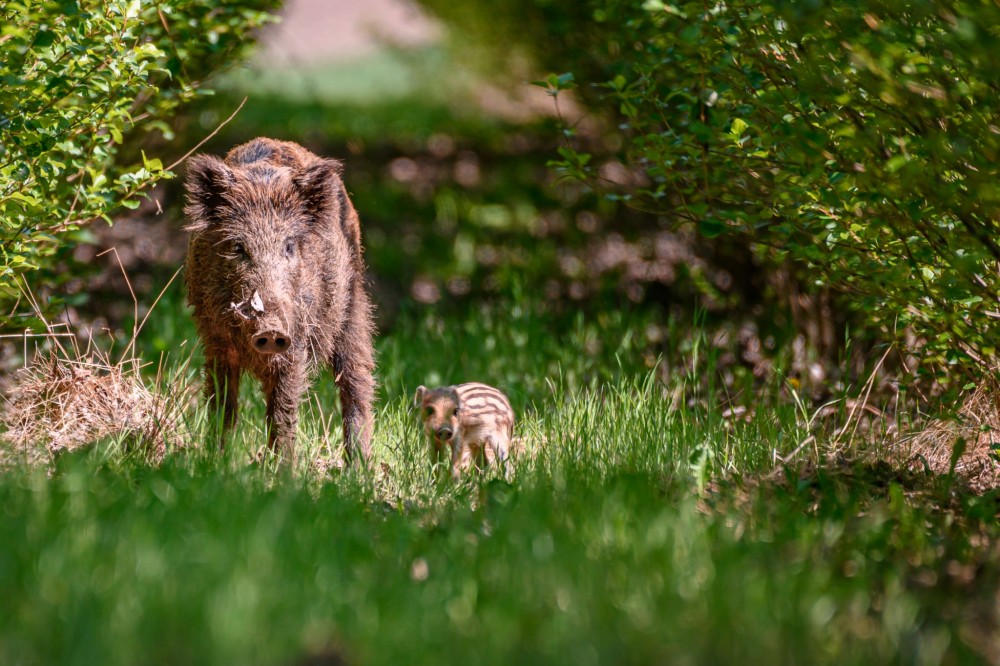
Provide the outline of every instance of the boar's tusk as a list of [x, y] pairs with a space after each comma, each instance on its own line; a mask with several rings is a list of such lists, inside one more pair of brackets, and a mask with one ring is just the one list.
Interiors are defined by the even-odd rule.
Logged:
[[265, 308], [263, 304], [258, 291], [255, 291], [250, 302], [251, 307], [257, 312], [263, 313]]

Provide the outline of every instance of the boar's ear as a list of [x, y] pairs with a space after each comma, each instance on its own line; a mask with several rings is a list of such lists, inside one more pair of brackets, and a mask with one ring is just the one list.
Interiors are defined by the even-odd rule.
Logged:
[[417, 388], [416, 393], [414, 397], [413, 405], [416, 409], [422, 404], [423, 398], [426, 391], [426, 387], [421, 385]]
[[186, 184], [187, 196], [187, 204], [184, 210], [189, 222], [185, 229], [193, 232], [202, 231], [218, 219], [219, 209], [224, 202], [224, 196], [231, 188], [235, 180], [232, 171], [222, 160], [210, 155], [196, 155], [189, 162]]
[[341, 202], [338, 191], [344, 189], [339, 177], [342, 171], [342, 165], [340, 161], [329, 159], [323, 159], [303, 169], [295, 178], [295, 184], [306, 205], [309, 212], [316, 217]]

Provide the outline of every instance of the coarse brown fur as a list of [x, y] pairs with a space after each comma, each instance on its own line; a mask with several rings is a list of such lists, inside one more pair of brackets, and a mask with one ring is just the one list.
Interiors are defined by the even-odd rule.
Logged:
[[494, 460], [500, 463], [505, 474], [509, 472], [509, 453], [515, 416], [506, 396], [497, 389], [478, 383], [467, 383], [459, 385], [429, 389], [423, 386], [418, 387], [413, 403], [419, 408], [430, 450], [432, 463], [439, 472], [444, 473], [446, 459], [450, 461], [451, 476], [457, 480], [461, 470], [466, 469], [474, 463], [481, 469]]
[[205, 154], [193, 157], [188, 167], [186, 212], [191, 233], [186, 272], [188, 297], [205, 351], [205, 392], [212, 409], [223, 412], [220, 444], [237, 419], [239, 382], [244, 372], [260, 380], [266, 398], [269, 445], [293, 460], [299, 406], [316, 367], [330, 366], [340, 390], [346, 457], [370, 456], [373, 398], [375, 389], [372, 308], [366, 288], [359, 219], [340, 176], [340, 162], [321, 158], [294, 143], [260, 138], [232, 149], [223, 160]]

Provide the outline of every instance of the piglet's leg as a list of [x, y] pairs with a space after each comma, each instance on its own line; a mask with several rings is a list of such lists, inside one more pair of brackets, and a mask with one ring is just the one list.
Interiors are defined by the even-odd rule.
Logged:
[[438, 444], [428, 437], [430, 441], [432, 468], [432, 472], [436, 473], [438, 481], [442, 482], [446, 481], [449, 475], [450, 461], [450, 451], [446, 448]]
[[307, 367], [304, 359], [292, 359], [290, 363], [269, 380], [263, 383], [267, 402], [268, 445], [271, 450], [280, 454], [287, 462], [294, 463], [295, 457], [295, 443], [299, 406], [308, 384]]
[[509, 478], [512, 470], [509, 458], [510, 438], [504, 434], [492, 434], [487, 439], [484, 450], [492, 450], [493, 454], [494, 463], [499, 467], [504, 478]]
[[238, 416], [238, 403], [240, 376], [240, 370], [238, 366], [227, 362], [223, 357], [213, 356], [206, 359], [205, 370], [205, 392], [210, 412], [212, 438], [217, 442], [220, 449], [224, 449], [226, 436], [235, 424]]
[[463, 455], [465, 450], [457, 433], [452, 439], [451, 448], [451, 474], [453, 480], [458, 481], [460, 477], [460, 470], [463, 460]]

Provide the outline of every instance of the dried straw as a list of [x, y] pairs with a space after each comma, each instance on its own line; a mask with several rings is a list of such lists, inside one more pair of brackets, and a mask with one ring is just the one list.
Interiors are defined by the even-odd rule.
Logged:
[[897, 443], [895, 454], [906, 466], [917, 471], [926, 470], [942, 475], [951, 473], [952, 459], [960, 440], [964, 441], [964, 448], [954, 465], [954, 478], [976, 492], [984, 492], [1000, 487], [1000, 460], [997, 455], [1000, 444], [1000, 386], [990, 383], [983, 383], [965, 400], [955, 419], [946, 420], [942, 419], [933, 420], [919, 431], [901, 437]]
[[113, 364], [96, 357], [74, 360], [52, 351], [18, 373], [8, 408], [0, 419], [6, 427], [5, 442], [0, 448], [0, 462], [21, 459], [32, 463], [47, 462], [60, 452], [76, 450], [102, 440], [120, 441], [131, 447], [138, 447], [158, 462], [165, 452], [164, 432], [169, 432], [177, 419], [176, 401], [169, 400], [148, 390], [141, 380], [135, 364]]

